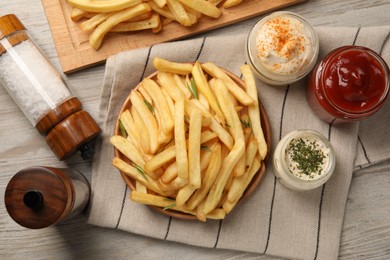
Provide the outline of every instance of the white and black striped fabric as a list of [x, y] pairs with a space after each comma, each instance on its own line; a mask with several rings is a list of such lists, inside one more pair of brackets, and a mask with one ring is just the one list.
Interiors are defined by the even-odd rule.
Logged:
[[[175, 219], [161, 214], [145, 206], [131, 202], [129, 198], [130, 191], [126, 186], [119, 173], [111, 164], [113, 149], [108, 140], [112, 133], [119, 109], [132, 88], [138, 84], [141, 79], [154, 71], [152, 60], [156, 55], [177, 62], [210, 61], [240, 76], [239, 67], [245, 63], [244, 52], [245, 42], [248, 30], [238, 33], [167, 43], [121, 53], [108, 59], [101, 96], [100, 113], [99, 121], [103, 131], [102, 137], [98, 144], [93, 164], [92, 187], [92, 196], [88, 217], [88, 222], [95, 225], [122, 230], [146, 236], [204, 247], [232, 249], [295, 259], [337, 259], [345, 206], [350, 183], [354, 169], [367, 166], [390, 157], [390, 102], [378, 113], [364, 122], [339, 125], [333, 125], [322, 122], [314, 115], [308, 106], [305, 95], [306, 80], [282, 87], [272, 87], [258, 81], [258, 90], [260, 98], [266, 109], [270, 121], [273, 138], [273, 148], [285, 134], [297, 129], [314, 129], [325, 135], [334, 146], [337, 156], [337, 165], [334, 175], [326, 184], [315, 190], [307, 192], [293, 192], [283, 187], [277, 182], [269, 165], [264, 179], [250, 198], [236, 207], [234, 211], [224, 220], [204, 223]], [[356, 44], [369, 47], [378, 52], [390, 63], [390, 42], [389, 38], [390, 26], [365, 28], [316, 28], [320, 39], [320, 59], [337, 46]]]

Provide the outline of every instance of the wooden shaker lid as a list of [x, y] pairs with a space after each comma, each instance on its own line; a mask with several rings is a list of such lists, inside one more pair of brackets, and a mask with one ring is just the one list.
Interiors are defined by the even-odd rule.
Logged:
[[[59, 159], [63, 160], [67, 158], [73, 154], [78, 150], [83, 148], [83, 146], [87, 146], [90, 141], [94, 139], [100, 134], [101, 130], [97, 124], [87, 111], [81, 110], [69, 116], [60, 122], [47, 133], [46, 137], [46, 141], [49, 146]], [[84, 159], [88, 159], [93, 153], [93, 151], [88, 151], [88, 146], [83, 154], [81, 154]]]
[[22, 30], [26, 30], [26, 29], [19, 19], [13, 14], [10, 14], [0, 17], [0, 39], [1, 39], [17, 31]]
[[13, 220], [22, 226], [33, 229], [38, 229], [47, 227], [67, 217], [74, 204], [73, 187], [70, 178], [57, 169], [48, 167], [30, 167], [22, 170], [15, 174], [6, 187], [5, 196], [5, 205], [8, 212]]

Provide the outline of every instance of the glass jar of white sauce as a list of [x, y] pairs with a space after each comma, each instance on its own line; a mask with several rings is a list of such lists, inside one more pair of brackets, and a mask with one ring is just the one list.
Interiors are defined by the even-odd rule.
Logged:
[[332, 175], [335, 167], [336, 161], [335, 153], [331, 144], [323, 135], [316, 131], [312, 130], [298, 130], [290, 133], [283, 137], [276, 147], [273, 158], [273, 168], [275, 176], [281, 184], [293, 190], [309, 190], [317, 188], [325, 183]]
[[286, 85], [297, 81], [303, 78], [312, 70], [316, 63], [319, 51], [319, 42], [318, 37], [312, 26], [302, 17], [292, 12], [280, 11], [282, 12], [276, 12], [264, 17], [254, 25], [248, 36], [246, 46], [246, 60], [260, 80], [271, 85]]

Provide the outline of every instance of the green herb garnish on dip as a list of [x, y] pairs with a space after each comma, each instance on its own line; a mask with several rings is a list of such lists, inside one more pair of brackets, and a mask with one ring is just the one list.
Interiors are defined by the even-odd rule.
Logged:
[[289, 171], [296, 176], [302, 179], [307, 180], [313, 180], [319, 178], [327, 166], [329, 162], [328, 156], [328, 150], [325, 145], [321, 140], [313, 138], [306, 136], [292, 139], [289, 144], [286, 150], [286, 161]]

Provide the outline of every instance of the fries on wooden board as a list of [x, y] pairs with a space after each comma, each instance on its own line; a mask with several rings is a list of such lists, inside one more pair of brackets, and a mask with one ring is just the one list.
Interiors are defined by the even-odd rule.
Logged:
[[183, 26], [191, 26], [195, 24], [204, 16], [218, 19], [222, 14], [221, 8], [229, 8], [239, 4], [244, 0], [229, 0], [225, 1], [217, 0], [107, 0], [103, 1], [99, 0], [67, 0], [69, 4], [73, 7], [71, 14], [71, 19], [78, 24], [81, 30], [90, 33], [89, 43], [94, 49], [98, 50], [102, 44], [103, 40], [107, 33], [131, 32], [143, 30], [150, 30], [154, 33], [157, 33], [163, 29], [163, 26], [172, 22], [176, 22]]
[[154, 76], [143, 79], [139, 85], [131, 91], [127, 102], [122, 109], [118, 117], [116, 132], [109, 140], [115, 148], [115, 155], [113, 165], [136, 183], [131, 195], [133, 201], [196, 216], [201, 222], [209, 218], [223, 219], [236, 205], [261, 167], [268, 152], [267, 142], [262, 129], [256, 85], [250, 68], [247, 64], [241, 67], [244, 79], [243, 88], [224, 71], [212, 63], [178, 63], [155, 57], [153, 61], [157, 71]]

